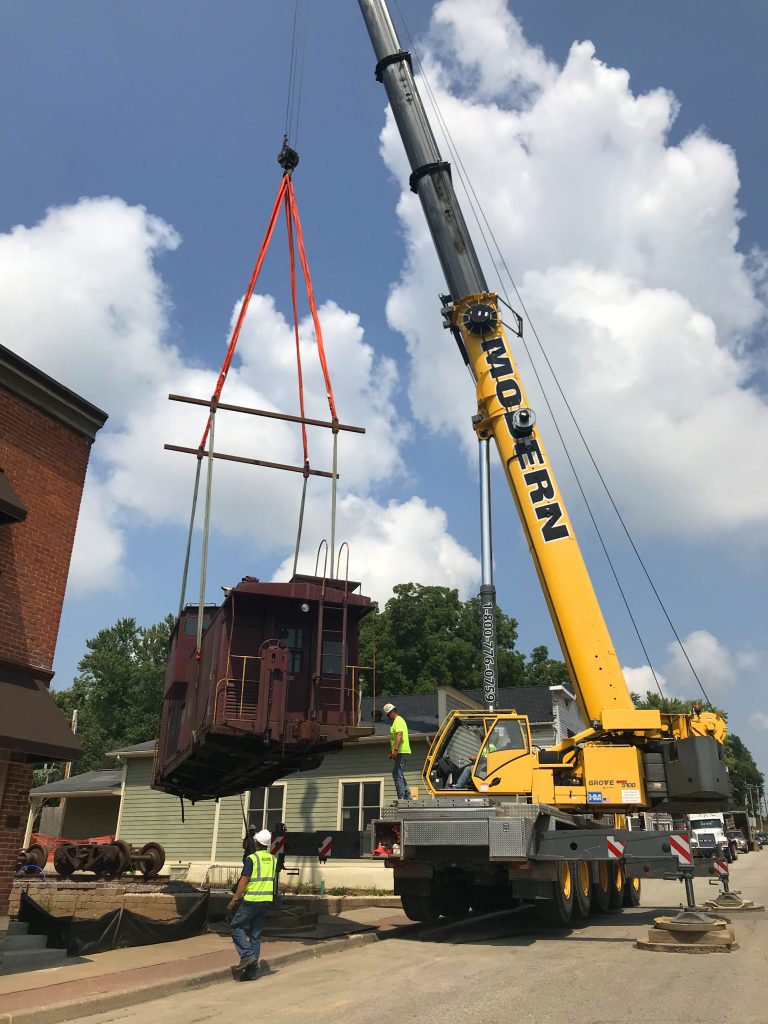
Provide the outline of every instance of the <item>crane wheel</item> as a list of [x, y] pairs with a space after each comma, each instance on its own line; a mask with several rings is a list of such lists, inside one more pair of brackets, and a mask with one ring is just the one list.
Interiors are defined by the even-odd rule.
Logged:
[[638, 878], [628, 878], [625, 883], [623, 898], [623, 907], [636, 907], [640, 905], [641, 897], [641, 880]]
[[611, 876], [609, 863], [605, 861], [599, 861], [597, 864], [597, 872], [592, 887], [592, 908], [593, 912], [606, 913], [610, 911], [610, 892], [612, 879]]
[[588, 861], [583, 861], [572, 862], [572, 868], [574, 879], [574, 898], [573, 911], [576, 916], [586, 919], [590, 914], [592, 903], [592, 888], [591, 867]]
[[625, 880], [626, 880], [622, 863], [617, 863], [609, 866], [610, 887], [609, 892], [609, 911], [614, 913], [622, 910], [624, 903]]
[[537, 900], [536, 905], [537, 914], [544, 921], [553, 927], [566, 927], [570, 922], [573, 911], [576, 886], [571, 862], [563, 861], [558, 866], [558, 877], [552, 887], [552, 898], [544, 900]]
[[438, 899], [432, 894], [419, 893], [401, 894], [401, 901], [404, 913], [411, 920], [421, 922], [434, 923], [438, 921], [440, 916], [440, 907]]

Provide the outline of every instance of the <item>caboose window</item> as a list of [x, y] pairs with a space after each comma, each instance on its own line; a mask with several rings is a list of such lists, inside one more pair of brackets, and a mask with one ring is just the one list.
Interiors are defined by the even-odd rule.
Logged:
[[[342, 672], [342, 645], [339, 632], [329, 631], [324, 636], [322, 647], [321, 675], [340, 676]], [[349, 661], [349, 644], [347, 644], [347, 664]]]
[[279, 631], [280, 634], [279, 639], [286, 644], [290, 651], [289, 673], [294, 675], [301, 672], [303, 660], [304, 636], [304, 629], [295, 627], [281, 627]]
[[[186, 618], [184, 628], [185, 635], [189, 636], [197, 634], [197, 616], [191, 616]], [[212, 619], [208, 616], [203, 616], [203, 632], [207, 629]]]

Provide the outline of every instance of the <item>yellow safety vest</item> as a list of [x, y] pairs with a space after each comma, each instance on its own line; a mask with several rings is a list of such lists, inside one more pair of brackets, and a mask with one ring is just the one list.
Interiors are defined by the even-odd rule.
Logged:
[[266, 850], [260, 850], [248, 856], [252, 866], [252, 872], [243, 899], [247, 902], [273, 902], [276, 871], [276, 858]]

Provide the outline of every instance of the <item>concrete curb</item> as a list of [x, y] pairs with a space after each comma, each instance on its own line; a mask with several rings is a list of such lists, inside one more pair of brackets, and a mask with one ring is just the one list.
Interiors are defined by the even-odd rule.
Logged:
[[[217, 983], [232, 980], [232, 967], [213, 969], [200, 974], [183, 976], [169, 981], [155, 982], [149, 985], [90, 996], [80, 1000], [32, 1008], [8, 1014], [0, 1013], [0, 1024], [59, 1024], [66, 1021], [112, 1010], [136, 1005], [166, 996], [189, 990], [201, 988]], [[418, 925], [405, 925], [394, 928], [383, 934], [374, 931], [358, 933], [309, 946], [265, 960], [267, 967], [273, 969], [306, 960], [315, 959], [354, 948], [416, 932]]]

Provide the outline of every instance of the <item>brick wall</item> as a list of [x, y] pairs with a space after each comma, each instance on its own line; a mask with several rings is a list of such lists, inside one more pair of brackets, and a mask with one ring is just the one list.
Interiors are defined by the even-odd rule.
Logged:
[[[0, 387], [0, 462], [13, 488], [29, 512], [25, 521], [14, 525], [0, 525], [0, 659], [51, 672], [78, 514], [92, 440], [8, 391]], [[0, 785], [0, 916], [7, 911], [17, 853], [23, 842], [33, 770], [10, 757], [4, 786]]]
[[28, 510], [26, 522], [0, 528], [0, 657], [45, 669], [52, 667], [61, 612], [91, 441], [82, 435], [7, 391], [0, 389], [0, 463], [15, 491]]
[[127, 909], [156, 921], [166, 921], [175, 920], [190, 910], [200, 899], [200, 891], [172, 894], [144, 891], [131, 891], [131, 884], [91, 883], [50, 883], [31, 880], [19, 880], [14, 883], [10, 904], [10, 914], [14, 916], [18, 914], [21, 891], [24, 891], [44, 909], [54, 916], [73, 916], [86, 919], [94, 919], [116, 909]]
[[[23, 843], [29, 807], [29, 793], [32, 782], [32, 766], [11, 760], [5, 768], [5, 784], [0, 786], [0, 915], [7, 913], [17, 855]], [[8, 825], [18, 819], [18, 826]]]

